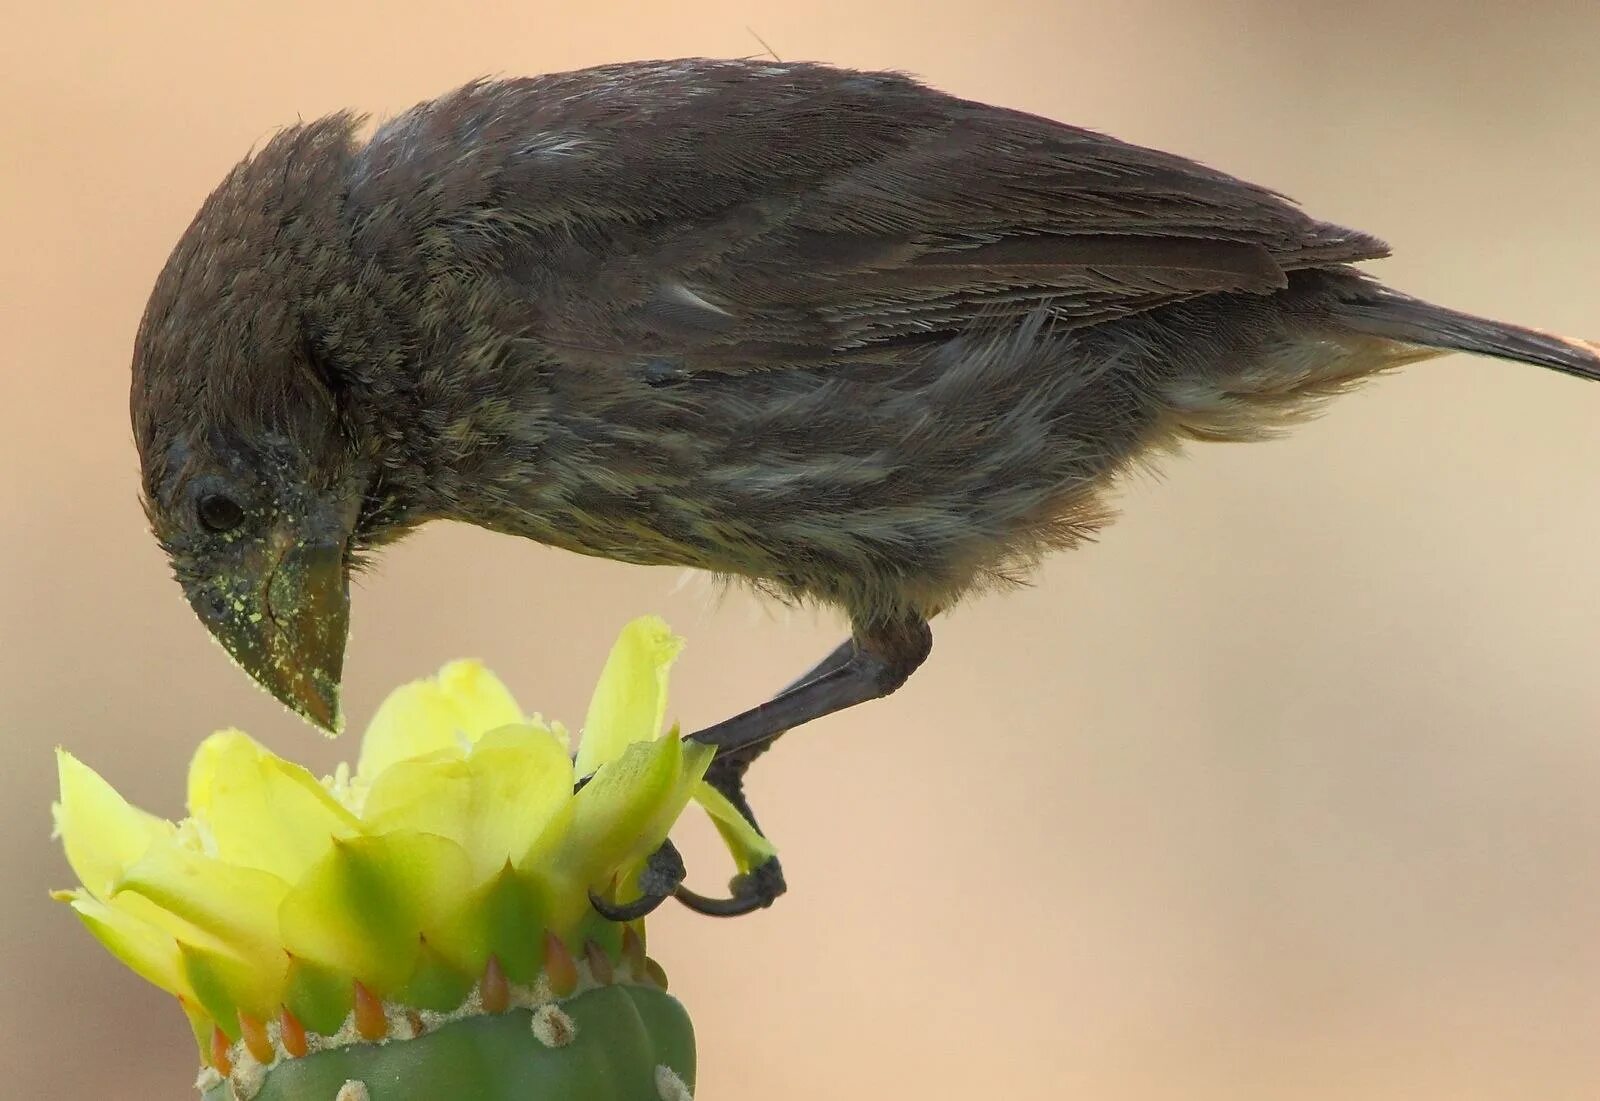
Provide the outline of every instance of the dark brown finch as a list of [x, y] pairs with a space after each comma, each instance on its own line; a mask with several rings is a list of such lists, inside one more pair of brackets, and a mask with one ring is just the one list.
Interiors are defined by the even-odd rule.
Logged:
[[694, 736], [729, 751], [719, 782], [736, 791], [739, 765], [783, 729], [895, 689], [929, 652], [928, 620], [968, 593], [1016, 578], [1044, 552], [1079, 542], [1107, 520], [1106, 490], [1133, 461], [1183, 441], [1261, 439], [1375, 372], [1458, 349], [1600, 379], [1595, 346], [1455, 313], [1386, 289], [1348, 265], [1387, 253], [1375, 237], [1310, 218], [1277, 194], [1186, 160], [1041, 118], [943, 95], [903, 76], [788, 63], [685, 60], [616, 65], [531, 79], [473, 83], [362, 134], [361, 119], [344, 113], [283, 131], [236, 168], [206, 201], [159, 277], [136, 342], [131, 405], [149, 517], [197, 614], [246, 670], [287, 705], [323, 727], [337, 726], [349, 572], [362, 554], [431, 519], [453, 519], [624, 562], [686, 565], [746, 580], [783, 597], [841, 607], [854, 637], [804, 681], [769, 703]]

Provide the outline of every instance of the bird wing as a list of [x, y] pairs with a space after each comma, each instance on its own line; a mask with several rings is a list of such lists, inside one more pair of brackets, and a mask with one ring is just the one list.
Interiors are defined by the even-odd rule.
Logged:
[[529, 80], [475, 85], [389, 124], [369, 145], [368, 161], [405, 156], [405, 149], [451, 148], [432, 175], [452, 265], [476, 265], [496, 288], [513, 294], [538, 339], [576, 359], [649, 361], [687, 372], [734, 373], [812, 364], [900, 359], [979, 322], [1043, 313], [1057, 326], [1093, 325], [1199, 295], [1221, 292], [1269, 293], [1284, 286], [1289, 270], [1383, 256], [1387, 247], [1371, 237], [1312, 219], [1277, 194], [1190, 161], [1053, 121], [943, 95], [903, 76], [802, 64], [690, 61], [616, 66]]

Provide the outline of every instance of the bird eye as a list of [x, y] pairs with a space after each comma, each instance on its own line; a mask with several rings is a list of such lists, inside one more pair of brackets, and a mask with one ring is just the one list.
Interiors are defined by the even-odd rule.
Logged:
[[223, 533], [238, 527], [244, 520], [244, 510], [240, 504], [226, 495], [213, 493], [201, 497], [197, 504], [197, 512], [202, 525], [209, 530], [216, 533]]

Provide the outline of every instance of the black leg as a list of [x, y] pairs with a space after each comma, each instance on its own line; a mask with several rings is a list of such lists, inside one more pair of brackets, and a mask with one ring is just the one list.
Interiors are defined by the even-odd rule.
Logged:
[[858, 632], [843, 663], [782, 693], [767, 702], [724, 721], [687, 736], [691, 740], [716, 746], [720, 754], [736, 753], [767, 744], [789, 729], [856, 705], [891, 694], [922, 664], [931, 650], [932, 636], [926, 620], [915, 619]]
[[[768, 907], [787, 890], [780, 862], [772, 856], [762, 864], [732, 878], [729, 883], [730, 898], [714, 898], [700, 894], [680, 884], [675, 891], [676, 900], [692, 911], [706, 916], [723, 917], [738, 916]], [[771, 744], [770, 740], [745, 753], [730, 755], [716, 754], [705, 776], [706, 782], [727, 798], [755, 829], [760, 829], [743, 790], [743, 777], [751, 761]]]
[[[588, 892], [592, 907], [605, 919], [623, 924], [646, 916], [674, 895], [688, 908], [709, 916], [738, 916], [768, 906], [786, 891], [781, 868], [776, 858], [735, 878], [730, 885], [732, 898], [708, 898], [681, 885], [686, 873], [682, 857], [669, 840], [651, 855], [639, 883], [641, 896], [629, 903], [614, 903], [593, 891]], [[770, 746], [771, 739], [742, 751], [717, 754], [706, 776], [707, 782], [728, 798], [756, 829], [760, 829], [743, 793], [743, 776], [750, 763]], [[855, 650], [854, 640], [847, 640], [815, 667], [783, 690], [789, 691], [844, 664]], [[592, 777], [580, 778], [574, 790], [581, 790]]]
[[[737, 806], [754, 823], [744, 799], [741, 779], [751, 763], [769, 748], [784, 731], [780, 731], [764, 741], [736, 750], [720, 750], [707, 776], [708, 782]], [[801, 687], [846, 665], [856, 652], [855, 639], [847, 639], [815, 666], [775, 695], [780, 697]], [[690, 736], [700, 740], [698, 734]]]
[[[636, 920], [654, 911], [669, 897], [676, 897], [687, 908], [708, 916], [736, 916], [769, 906], [787, 890], [779, 862], [774, 858], [730, 882], [731, 898], [711, 898], [681, 886], [686, 872], [681, 856], [669, 840], [651, 856], [640, 881], [641, 896], [629, 903], [613, 903], [591, 890], [589, 896], [594, 909], [608, 920], [621, 923]], [[759, 826], [743, 792], [743, 777], [751, 762], [771, 745], [771, 739], [741, 751], [718, 753], [706, 775], [707, 782], [727, 798], [758, 830]], [[845, 664], [856, 649], [854, 640], [846, 640], [820, 663], [782, 691], [788, 692]], [[574, 791], [581, 790], [593, 776], [578, 779]]]
[[[892, 693], [920, 666], [931, 649], [931, 632], [926, 622], [919, 619], [872, 630], [859, 631], [816, 666], [767, 703], [687, 737], [719, 747], [706, 779], [759, 829], [743, 791], [743, 777], [751, 762], [787, 730], [814, 719]], [[775, 857], [730, 882], [731, 898], [711, 899], [680, 885], [675, 896], [689, 909], [712, 916], [737, 916], [770, 906], [786, 889], [781, 867]]]
[[[711, 898], [680, 885], [674, 895], [686, 908], [706, 916], [727, 917], [738, 916], [768, 907], [787, 890], [780, 862], [774, 857], [757, 867], [732, 879], [729, 884], [730, 898]], [[744, 776], [751, 763], [771, 746], [775, 738], [736, 751], [717, 753], [705, 777], [706, 782], [725, 797], [759, 831], [759, 825], [744, 792]], [[848, 639], [810, 670], [782, 690], [779, 695], [793, 690], [846, 664], [855, 651], [855, 640]]]
[[856, 641], [852, 638], [841, 643], [820, 662], [800, 677], [783, 688], [777, 695], [782, 695], [798, 688], [846, 664], [854, 655], [856, 648]]

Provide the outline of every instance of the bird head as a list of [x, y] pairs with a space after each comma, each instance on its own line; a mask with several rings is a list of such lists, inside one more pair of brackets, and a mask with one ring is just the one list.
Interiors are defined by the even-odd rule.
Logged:
[[336, 294], [341, 277], [326, 243], [338, 217], [335, 175], [349, 145], [352, 120], [340, 117], [284, 132], [233, 171], [201, 209], [159, 276], [135, 343], [131, 405], [146, 514], [191, 607], [216, 639], [251, 677], [292, 710], [330, 732], [341, 725], [339, 694], [348, 620], [348, 577], [368, 476], [345, 415], [312, 304]]

